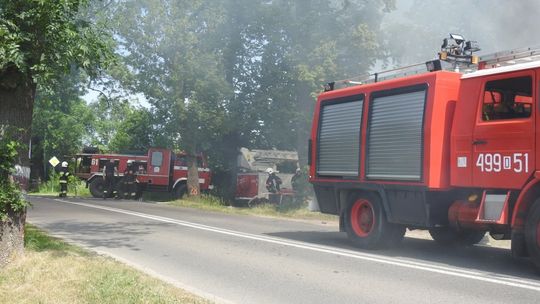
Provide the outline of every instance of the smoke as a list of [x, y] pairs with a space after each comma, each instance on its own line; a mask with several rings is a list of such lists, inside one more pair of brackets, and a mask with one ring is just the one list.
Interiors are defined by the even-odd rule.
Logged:
[[447, 37], [449, 33], [456, 33], [464, 35], [467, 40], [474, 40], [478, 42], [482, 50], [479, 55], [511, 49], [540, 46], [540, 34], [536, 29], [540, 24], [540, 1], [531, 0], [515, 1], [491, 0], [478, 0], [430, 1], [408, 0], [397, 0], [397, 9], [384, 16], [382, 28], [387, 45], [388, 55], [393, 58], [393, 62], [400, 65], [422, 62], [434, 58], [441, 45], [442, 39]]

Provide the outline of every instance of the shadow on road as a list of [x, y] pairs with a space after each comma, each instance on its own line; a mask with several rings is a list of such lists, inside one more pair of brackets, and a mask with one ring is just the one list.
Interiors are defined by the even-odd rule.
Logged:
[[39, 226], [48, 231], [53, 231], [56, 236], [72, 240], [78, 242], [91, 248], [105, 247], [106, 248], [129, 248], [130, 250], [139, 251], [140, 249], [134, 243], [135, 237], [149, 234], [155, 231], [154, 226], [164, 227], [164, 226], [172, 226], [172, 224], [158, 223], [151, 223], [147, 221], [133, 222], [118, 222], [114, 223], [92, 222], [66, 221], [62, 221], [41, 225]]
[[452, 247], [443, 246], [431, 240], [412, 238], [405, 238], [402, 243], [392, 248], [381, 250], [363, 250], [352, 246], [348, 240], [345, 233], [335, 232], [305, 231], [290, 231], [286, 232], [268, 233], [267, 235], [296, 241], [307, 242], [312, 244], [328, 246], [365, 253], [374, 254], [384, 257], [411, 259], [434, 263], [444, 266], [451, 266], [495, 274], [504, 276], [505, 275], [517, 276], [540, 281], [540, 277], [536, 271], [533, 264], [528, 259], [518, 259], [511, 256], [511, 250], [486, 246]]

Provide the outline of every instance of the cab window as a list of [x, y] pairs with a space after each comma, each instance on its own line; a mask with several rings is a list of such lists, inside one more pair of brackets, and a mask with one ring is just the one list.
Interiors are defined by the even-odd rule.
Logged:
[[151, 165], [154, 167], [158, 167], [162, 165], [163, 159], [163, 153], [158, 151], [155, 151], [154, 153], [153, 151], [151, 157], [152, 155]]
[[531, 116], [532, 110], [532, 78], [529, 76], [522, 77], [510, 78], [491, 81], [486, 83], [483, 97], [482, 116], [482, 121], [489, 121], [510, 119], [527, 118]]

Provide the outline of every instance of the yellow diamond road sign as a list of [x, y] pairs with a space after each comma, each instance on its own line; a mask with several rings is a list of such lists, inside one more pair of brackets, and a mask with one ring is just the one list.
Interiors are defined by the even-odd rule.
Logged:
[[60, 162], [57, 158], [53, 156], [49, 161], [50, 164], [54, 167], [56, 167]]

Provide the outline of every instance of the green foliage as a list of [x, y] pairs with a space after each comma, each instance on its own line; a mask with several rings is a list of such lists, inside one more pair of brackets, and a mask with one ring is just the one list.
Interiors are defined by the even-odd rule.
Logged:
[[150, 112], [144, 108], [127, 107], [124, 115], [123, 120], [119, 122], [119, 125], [110, 141], [108, 146], [110, 150], [119, 152], [124, 151], [145, 151], [153, 145], [154, 139], [156, 137], [153, 131], [153, 118]]
[[264, 2], [244, 0], [195, 1], [175, 0], [159, 1], [142, 0], [137, 2], [119, 3], [106, 14], [108, 20], [112, 20], [124, 64], [129, 67], [117, 78], [134, 92], [143, 93], [150, 104], [156, 133], [163, 136], [157, 141], [169, 147], [180, 147], [190, 150], [208, 150], [215, 165], [230, 169], [230, 161], [239, 146], [262, 148], [295, 149], [305, 146], [313, 104], [313, 94], [319, 91], [325, 81], [339, 79], [363, 73], [379, 58], [383, 57], [379, 27], [382, 14], [394, 8], [395, 0], [361, 1], [276, 1]]
[[80, 72], [76, 72], [64, 77], [55, 84], [50, 86], [49, 90], [39, 92], [35, 99], [32, 127], [32, 136], [41, 138], [41, 149], [47, 161], [51, 156], [55, 156], [61, 159], [67, 156], [80, 152], [82, 147], [87, 141], [93, 126], [94, 114], [84, 101], [80, 97], [84, 92], [81, 84], [84, 78]]
[[93, 146], [99, 147], [101, 151], [125, 152], [142, 151], [146, 151], [149, 147], [158, 146], [168, 147], [163, 143], [165, 135], [155, 131], [155, 119], [152, 112], [148, 109], [132, 105], [130, 101], [125, 99], [119, 99], [109, 103], [108, 99], [100, 98], [89, 105], [89, 110], [95, 118], [91, 127], [91, 136], [88, 140], [88, 143]]
[[218, 136], [224, 126], [223, 121], [225, 110], [223, 103], [231, 92], [224, 79], [219, 56], [211, 43], [222, 21], [222, 11], [219, 5], [214, 5], [206, 1], [163, 1], [159, 2], [144, 0], [135, 2], [123, 3], [115, 10], [115, 22], [120, 45], [126, 51], [123, 56], [124, 62], [132, 72], [130, 76], [122, 79], [123, 83], [137, 92], [143, 93], [152, 107], [153, 123], [157, 136], [156, 141], [165, 146], [185, 149], [192, 151], [210, 148], [210, 141]]
[[94, 26], [90, 19], [82, 15], [80, 10], [88, 5], [88, 0], [0, 0], [0, 69], [12, 65], [39, 84], [44, 86], [57, 80], [59, 76], [66, 74], [75, 68], [82, 68], [91, 76], [96, 76], [102, 67], [113, 61], [113, 57], [111, 50], [111, 40], [105, 32]]
[[[385, 55], [380, 49], [383, 44], [379, 27], [382, 15], [394, 7], [394, 0], [365, 1], [361, 0], [337, 1], [316, 0], [282, 1], [219, 0], [111, 1], [107, 3], [69, 0], [60, 2], [36, 0], [23, 2], [18, 8], [20, 13], [13, 13], [15, 6], [10, 4], [0, 14], [5, 15], [6, 42], [0, 46], [5, 55], [21, 38], [40, 42], [30, 49], [16, 46], [12, 61], [20, 68], [33, 66], [28, 70], [46, 78], [55, 71], [69, 72], [70, 78], [57, 79], [58, 86], [49, 85], [51, 92], [40, 93], [36, 105], [36, 134], [45, 137], [45, 154], [66, 155], [78, 151], [83, 144], [98, 146], [101, 150], [118, 151], [144, 150], [150, 146], [159, 146], [186, 150], [192, 152], [206, 151], [213, 167], [226, 175], [232, 172], [239, 147], [298, 150], [303, 160], [315, 95], [325, 81], [345, 78], [366, 72], [375, 61]], [[73, 72], [80, 66], [92, 77], [104, 65], [108, 65], [108, 76], [101, 78], [103, 87], [112, 92], [144, 96], [149, 108], [138, 108], [125, 98], [110, 98], [103, 95], [88, 108], [78, 97], [82, 94], [81, 84], [87, 76]], [[47, 40], [43, 42], [21, 28], [46, 24], [44, 6], [50, 11], [49, 26], [36, 32]], [[110, 50], [113, 36], [121, 63], [114, 64]], [[48, 64], [51, 52], [59, 55], [59, 60], [45, 69], [40, 68], [41, 63]], [[36, 57], [34, 50], [46, 55]], [[49, 32], [54, 27], [56, 35]]]
[[[7, 182], [8, 175], [12, 172], [15, 160], [18, 154], [17, 149], [20, 145], [19, 143], [13, 140], [8, 140], [6, 135], [4, 138], [4, 134], [1, 134], [0, 141], [0, 182]], [[4, 132], [1, 129], [0, 132]]]
[[[47, 181], [40, 184], [37, 194], [46, 195], [52, 195], [57, 196], [60, 191], [59, 177], [61, 176], [54, 170], [49, 173]], [[89, 190], [86, 186], [86, 182], [73, 175], [73, 172], [68, 178], [68, 196], [89, 197], [91, 196]]]
[[17, 150], [19, 146], [19, 143], [4, 136], [4, 130], [1, 130], [2, 132], [0, 139], [0, 221], [6, 220], [9, 212], [19, 212], [24, 210], [28, 204], [23, 198], [17, 186], [10, 180], [9, 175], [11, 173], [14, 166], [17, 154]]

